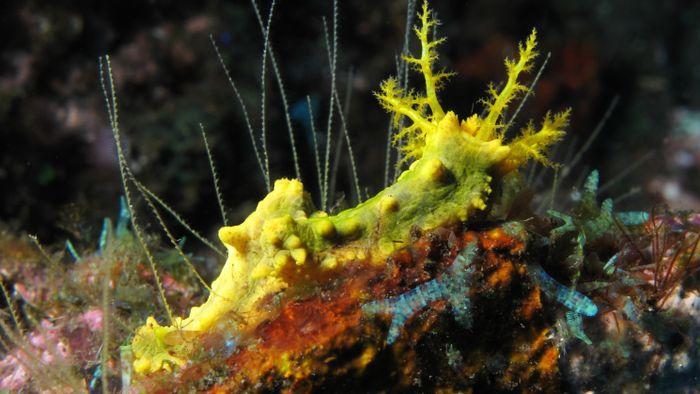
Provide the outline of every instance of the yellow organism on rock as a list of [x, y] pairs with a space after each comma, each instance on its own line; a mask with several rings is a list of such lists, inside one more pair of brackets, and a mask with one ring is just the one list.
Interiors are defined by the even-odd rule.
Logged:
[[372, 265], [383, 265], [389, 253], [410, 243], [411, 229], [427, 230], [466, 221], [491, 206], [492, 187], [531, 158], [549, 165], [546, 155], [547, 148], [562, 139], [569, 112], [546, 116], [538, 130], [531, 124], [509, 143], [504, 142], [505, 111], [510, 103], [528, 90], [519, 80], [521, 74], [530, 70], [537, 53], [535, 31], [520, 45], [518, 59], [506, 59], [507, 80], [500, 90], [490, 86], [484, 117], [474, 114], [461, 120], [453, 111], [444, 111], [436, 94], [449, 73], [433, 71], [437, 57], [436, 48], [444, 39], [430, 39], [435, 22], [428, 7], [424, 2], [416, 34], [422, 46], [421, 56], [404, 58], [425, 78], [425, 94], [401, 90], [393, 77], [384, 81], [376, 95], [382, 106], [393, 115], [397, 125], [402, 118], [409, 124], [396, 134], [396, 141], [401, 141], [405, 159], [413, 162], [396, 182], [361, 204], [332, 216], [314, 209], [310, 196], [298, 180], [281, 179], [276, 181], [273, 189], [258, 205], [256, 210], [240, 225], [220, 228], [219, 237], [227, 249], [228, 257], [220, 275], [211, 285], [211, 293], [205, 303], [192, 309], [187, 319], [175, 318], [172, 326], [160, 326], [152, 317], [137, 331], [131, 344], [136, 372], [143, 374], [182, 366], [197, 349], [197, 336], [214, 329], [225, 329], [243, 333], [248, 332], [276, 312], [274, 308], [264, 307], [263, 303], [275, 295], [295, 287], [314, 288], [350, 262]]

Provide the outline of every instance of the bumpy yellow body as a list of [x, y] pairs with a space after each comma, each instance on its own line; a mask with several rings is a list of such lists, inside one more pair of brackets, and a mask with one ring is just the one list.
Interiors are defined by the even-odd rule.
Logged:
[[136, 373], [147, 373], [182, 365], [197, 350], [197, 336], [214, 329], [227, 329], [242, 333], [250, 331], [276, 311], [269, 307], [270, 298], [293, 287], [313, 288], [329, 278], [347, 263], [382, 264], [389, 253], [408, 244], [412, 227], [426, 230], [469, 220], [474, 212], [487, 208], [492, 184], [531, 158], [546, 163], [545, 150], [562, 137], [568, 113], [546, 116], [539, 131], [529, 126], [514, 140], [505, 145], [502, 134], [504, 111], [513, 100], [528, 89], [518, 82], [519, 74], [530, 69], [535, 55], [536, 36], [534, 31], [520, 48], [518, 60], [506, 60], [507, 80], [500, 92], [490, 87], [485, 118], [474, 115], [462, 121], [452, 112], [444, 112], [435, 93], [446, 73], [432, 73], [436, 56], [434, 49], [443, 40], [430, 40], [429, 35], [435, 23], [425, 3], [420, 17], [422, 24], [414, 29], [423, 47], [420, 58], [406, 58], [425, 78], [425, 96], [399, 90], [394, 79], [385, 81], [376, 95], [383, 106], [395, 115], [395, 122], [405, 117], [410, 124], [397, 134], [397, 140], [412, 163], [396, 182], [365, 202], [332, 216], [315, 210], [308, 194], [298, 180], [279, 179], [273, 189], [258, 205], [257, 209], [240, 225], [220, 228], [219, 237], [227, 248], [228, 257], [219, 277], [211, 284], [212, 291], [205, 304], [193, 308], [186, 319], [176, 318], [172, 326], [162, 327], [152, 318], [136, 332], [132, 345]]

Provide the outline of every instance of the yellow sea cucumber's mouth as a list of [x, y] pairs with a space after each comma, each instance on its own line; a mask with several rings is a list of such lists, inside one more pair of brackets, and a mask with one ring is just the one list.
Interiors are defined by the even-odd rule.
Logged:
[[530, 69], [535, 56], [536, 36], [534, 31], [520, 47], [518, 59], [506, 60], [507, 81], [500, 91], [490, 86], [485, 116], [473, 115], [461, 121], [452, 111], [443, 111], [436, 93], [449, 74], [433, 71], [437, 55], [435, 49], [443, 40], [429, 37], [435, 22], [425, 2], [420, 17], [421, 25], [414, 28], [422, 46], [421, 56], [404, 58], [424, 76], [425, 94], [421, 95], [401, 89], [394, 78], [387, 79], [376, 94], [382, 106], [392, 113], [397, 126], [403, 118], [408, 124], [396, 134], [396, 143], [400, 142], [405, 158], [412, 161], [410, 167], [391, 185], [363, 203], [334, 215], [316, 211], [309, 195], [298, 180], [281, 179], [275, 182], [274, 188], [258, 205], [256, 210], [240, 225], [220, 228], [219, 237], [228, 250], [228, 257], [220, 275], [211, 285], [211, 293], [205, 303], [192, 309], [187, 319], [176, 318], [172, 325], [163, 328], [152, 318], [138, 330], [132, 343], [135, 371], [142, 374], [163, 370], [170, 371], [186, 363], [197, 349], [197, 337], [210, 331], [224, 329], [248, 332], [276, 312], [268, 306], [270, 298], [292, 288], [310, 291], [336, 274], [350, 262], [371, 265], [383, 264], [388, 254], [410, 243], [411, 228], [425, 230], [467, 221], [474, 213], [488, 208], [493, 185], [531, 158], [547, 164], [546, 149], [562, 138], [569, 112], [546, 116], [539, 130], [530, 123], [512, 142], [504, 143], [504, 114], [509, 104], [528, 89], [519, 82], [519, 76]]

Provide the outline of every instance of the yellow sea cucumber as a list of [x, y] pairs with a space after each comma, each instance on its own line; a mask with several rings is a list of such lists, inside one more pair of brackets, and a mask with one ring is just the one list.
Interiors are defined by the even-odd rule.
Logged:
[[429, 37], [435, 24], [426, 1], [419, 15], [421, 25], [414, 28], [422, 48], [420, 56], [404, 58], [425, 78], [425, 94], [401, 90], [393, 77], [384, 81], [376, 95], [382, 106], [394, 115], [396, 124], [403, 118], [409, 123], [396, 136], [410, 165], [394, 183], [363, 203], [334, 215], [315, 210], [310, 197], [299, 180], [281, 179], [276, 181], [273, 189], [258, 205], [256, 210], [240, 225], [220, 228], [219, 237], [227, 249], [228, 257], [220, 275], [211, 285], [212, 292], [205, 303], [192, 309], [187, 319], [176, 318], [172, 326], [161, 326], [152, 318], [137, 331], [132, 343], [135, 371], [142, 374], [183, 365], [195, 350], [198, 336], [217, 327], [245, 332], [252, 329], [276, 311], [261, 307], [263, 300], [293, 287], [317, 285], [350, 262], [366, 264], [382, 264], [391, 252], [410, 243], [411, 228], [425, 230], [467, 221], [474, 213], [488, 208], [493, 185], [531, 158], [547, 164], [546, 149], [561, 139], [569, 111], [546, 117], [538, 130], [531, 124], [509, 143], [504, 142], [505, 111], [509, 104], [528, 90], [519, 80], [521, 74], [530, 70], [537, 54], [535, 30], [519, 48], [518, 59], [506, 59], [507, 80], [501, 89], [489, 87], [485, 116], [472, 115], [461, 121], [453, 111], [444, 111], [438, 99], [437, 92], [449, 73], [434, 71], [436, 48], [443, 40]]

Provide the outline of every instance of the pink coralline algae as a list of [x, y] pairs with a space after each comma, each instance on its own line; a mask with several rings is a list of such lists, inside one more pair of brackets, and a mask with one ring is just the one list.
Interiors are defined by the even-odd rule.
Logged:
[[87, 366], [95, 361], [97, 355], [96, 351], [103, 324], [103, 315], [101, 310], [91, 309], [69, 320], [75, 322], [63, 325], [46, 320], [42, 320], [39, 328], [27, 334], [25, 345], [14, 349], [0, 361], [0, 390], [19, 390], [28, 386], [33, 375], [41, 368], [52, 368], [59, 364], [77, 364]]

